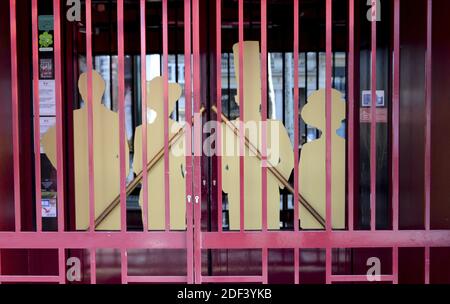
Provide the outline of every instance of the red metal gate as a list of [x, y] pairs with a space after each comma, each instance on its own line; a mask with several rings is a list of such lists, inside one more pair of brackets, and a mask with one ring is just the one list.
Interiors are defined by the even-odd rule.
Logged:
[[[426, 104], [424, 200], [425, 230], [399, 230], [399, 201], [400, 57], [400, 0], [393, 0], [394, 25], [393, 44], [392, 118], [391, 181], [392, 230], [376, 230], [377, 156], [376, 144], [377, 56], [377, 22], [371, 22], [371, 71], [370, 164], [370, 230], [354, 230], [355, 174], [355, 124], [359, 115], [355, 101], [355, 34], [355, 0], [348, 0], [348, 107], [347, 230], [332, 230], [331, 160], [332, 148], [331, 140], [333, 32], [332, 28], [333, 0], [326, 0], [326, 124], [326, 168], [326, 204], [325, 229], [314, 231], [301, 230], [297, 219], [292, 231], [269, 231], [267, 223], [267, 159], [262, 158], [262, 231], [248, 231], [244, 230], [244, 178], [240, 178], [240, 231], [224, 231], [222, 227], [222, 204], [217, 204], [217, 230], [202, 229], [202, 207], [207, 203], [202, 186], [202, 128], [196, 128], [194, 116], [201, 117], [202, 100], [200, 0], [184, 0], [184, 30], [185, 87], [194, 89], [185, 91], [186, 105], [186, 129], [193, 132], [193, 141], [190, 133], [186, 131], [186, 215], [187, 229], [183, 231], [170, 231], [169, 151], [168, 98], [168, 57], [169, 53], [168, 18], [168, 0], [162, 0], [162, 28], [165, 128], [164, 133], [165, 231], [148, 231], [147, 210], [148, 204], [145, 193], [143, 208], [143, 232], [127, 231], [126, 206], [127, 186], [126, 182], [125, 145], [120, 147], [120, 187], [121, 232], [100, 232], [95, 230], [94, 202], [93, 117], [92, 103], [88, 102], [89, 182], [89, 231], [67, 231], [65, 220], [64, 181], [67, 173], [64, 164], [63, 78], [62, 71], [61, 0], [53, 0], [55, 60], [57, 150], [58, 230], [54, 232], [42, 231], [41, 202], [36, 199], [36, 231], [21, 231], [21, 207], [19, 124], [17, 38], [16, 0], [10, 0], [11, 81], [13, 130], [15, 231], [0, 231], [0, 249], [56, 249], [58, 253], [58, 274], [49, 276], [39, 275], [2, 275], [0, 267], [0, 282], [53, 282], [66, 283], [66, 261], [67, 249], [85, 249], [89, 251], [90, 283], [96, 283], [96, 249], [113, 248], [120, 250], [121, 283], [144, 282], [179, 282], [196, 283], [253, 282], [268, 283], [268, 257], [270, 249], [288, 249], [293, 251], [295, 284], [303, 283], [300, 273], [300, 250], [316, 248], [325, 249], [325, 283], [367, 281], [367, 276], [358, 274], [340, 275], [333, 272], [333, 250], [344, 248], [388, 248], [392, 257], [392, 269], [390, 273], [381, 275], [381, 281], [398, 283], [399, 248], [424, 248], [424, 283], [430, 283], [430, 247], [450, 247], [450, 235], [448, 230], [432, 230], [430, 226], [431, 132], [432, 15], [433, 1], [427, 0]], [[186, 276], [132, 276], [128, 271], [127, 253], [134, 249], [181, 249], [186, 251]], [[204, 275], [201, 264], [205, 262], [205, 251], [221, 249], [248, 249], [261, 251], [260, 275]], [[124, 17], [124, 0], [117, 0], [118, 79], [120, 132], [120, 142], [125, 142]], [[34, 151], [36, 160], [40, 158], [40, 140], [38, 78], [38, 0], [32, 0], [32, 26], [34, 105]], [[292, 0], [294, 17], [293, 30], [294, 78], [294, 148], [299, 146], [299, 42], [299, 0]], [[262, 112], [263, 122], [267, 117], [267, 60], [268, 52], [267, 29], [267, 0], [260, 0], [260, 20]], [[88, 82], [88, 99], [92, 101], [92, 39], [91, 0], [86, 0], [86, 39]], [[215, 2], [215, 60], [217, 68], [221, 66], [222, 0]], [[146, 34], [145, 0], [140, 0], [141, 78], [145, 83]], [[244, 0], [238, 0], [239, 54], [243, 54], [244, 30]], [[222, 123], [221, 69], [215, 68], [217, 119]], [[215, 190], [217, 202], [222, 202], [222, 175], [221, 157], [217, 156], [217, 184]], [[147, 114], [142, 110], [143, 134], [143, 167], [147, 167]], [[41, 198], [41, 174], [40, 161], [35, 161], [35, 197]], [[299, 193], [299, 168], [294, 165], [294, 193]], [[240, 78], [239, 87], [243, 88], [243, 56], [238, 57]], [[242, 88], [238, 93], [241, 101], [240, 118], [243, 122], [244, 97]], [[267, 130], [263, 128], [263, 141], [261, 154], [265, 155]], [[142, 86], [142, 109], [146, 109], [146, 88]], [[299, 203], [294, 204], [294, 220], [299, 218]], [[244, 158], [240, 157], [241, 177], [245, 176]], [[372, 1], [372, 15], [376, 16], [378, 1]], [[294, 163], [299, 164], [299, 149], [294, 149]], [[217, 144], [221, 150], [221, 133], [219, 124]], [[244, 149], [244, 134], [240, 132], [240, 148]], [[147, 176], [143, 174], [142, 184], [147, 192]]]
[[[16, 15], [17, 3], [13, 0], [10, 2], [11, 12], [11, 27], [12, 97], [14, 136], [14, 147], [15, 232], [1, 232], [1, 248], [6, 249], [20, 248], [35, 249], [58, 249], [58, 275], [47, 276], [0, 275], [0, 282], [66, 282], [66, 249], [87, 249], [89, 253], [90, 283], [96, 283], [96, 249], [113, 248], [120, 250], [121, 278], [122, 283], [143, 282], [194, 282], [193, 269], [193, 242], [192, 203], [187, 199], [187, 230], [178, 232], [170, 231], [168, 171], [165, 175], [165, 190], [166, 230], [161, 232], [147, 232], [147, 221], [143, 221], [145, 228], [145, 233], [126, 232], [126, 189], [125, 146], [120, 146], [120, 186], [121, 232], [96, 232], [94, 209], [93, 118], [92, 102], [88, 107], [89, 178], [89, 231], [83, 232], [67, 231], [64, 212], [64, 186], [63, 143], [62, 80], [61, 17], [61, 0], [53, 1], [55, 53], [55, 80], [57, 84], [56, 98], [57, 158], [58, 165], [57, 176], [57, 188], [58, 232], [42, 232], [41, 206], [40, 200], [36, 200], [36, 232], [21, 232], [21, 206], [19, 174], [18, 118], [17, 49]], [[187, 276], [129, 276], [127, 268], [127, 251], [133, 249], [186, 249]], [[118, 0], [117, 5], [118, 64], [120, 140], [124, 142], [125, 135], [124, 74], [124, 0]], [[32, 0], [33, 45], [34, 112], [34, 151], [37, 160], [40, 156], [39, 103], [38, 84], [38, 0]], [[86, 0], [86, 37], [88, 80], [88, 101], [92, 100], [92, 49], [91, 0]], [[162, 14], [163, 20], [165, 99], [168, 95], [167, 64], [168, 45], [167, 28], [167, 0], [164, 0]], [[35, 161], [36, 197], [41, 197], [41, 180], [40, 161]], [[141, 39], [145, 41], [145, 0], [140, 2], [141, 10]], [[164, 164], [168, 167], [168, 128], [166, 115], [165, 123]], [[186, 180], [187, 186], [187, 197], [192, 197], [192, 169], [188, 167]], [[143, 166], [147, 167], [147, 151], [146, 136], [143, 136]], [[145, 56], [142, 56], [142, 75], [145, 83]], [[147, 116], [143, 114], [144, 135], [147, 131], [146, 126]], [[190, 5], [186, 0], [186, 15], [189, 19]], [[186, 56], [191, 56], [188, 42], [186, 48]], [[146, 54], [145, 43], [143, 43], [141, 49], [142, 54]], [[147, 184], [147, 176], [143, 173], [143, 184]], [[190, 75], [190, 64], [186, 68], [186, 75]], [[146, 108], [146, 98], [142, 98], [143, 108]], [[191, 137], [186, 135], [189, 150]], [[190, 163], [191, 156], [187, 154], [187, 163]], [[141, 95], [146, 96], [145, 85]], [[143, 209], [147, 211], [147, 204], [145, 200]], [[190, 39], [190, 33], [186, 32], [186, 39]], [[191, 93], [187, 90], [187, 99]], [[165, 107], [165, 114], [169, 110]], [[198, 68], [198, 64], [193, 67]]]

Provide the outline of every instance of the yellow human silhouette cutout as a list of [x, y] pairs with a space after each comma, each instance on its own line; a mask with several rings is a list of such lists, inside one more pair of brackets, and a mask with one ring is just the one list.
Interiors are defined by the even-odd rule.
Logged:
[[[94, 141], [94, 176], [95, 206], [95, 219], [101, 214], [120, 193], [119, 129], [119, 121], [118, 114], [107, 109], [101, 102], [105, 89], [105, 83], [98, 71], [92, 70], [93, 129]], [[76, 221], [76, 230], [86, 230], [89, 225], [89, 199], [88, 142], [87, 73], [82, 73], [79, 78], [78, 87], [82, 98], [85, 103], [84, 107], [73, 111], [74, 149], [75, 189]], [[57, 170], [56, 153], [56, 129], [54, 125], [44, 135], [41, 141], [45, 153], [53, 165]], [[100, 230], [120, 230], [120, 207], [116, 206], [96, 229]], [[126, 140], [122, 143], [125, 147], [126, 175], [129, 171], [129, 149]]]
[[[299, 185], [301, 194], [323, 218], [325, 218], [326, 208], [326, 115], [325, 109], [326, 91], [322, 89], [315, 92], [308, 98], [308, 103], [302, 108], [301, 115], [306, 124], [310, 125], [317, 128], [322, 131], [320, 138], [311, 142], [304, 144], [301, 152], [299, 168]], [[345, 228], [345, 139], [339, 136], [337, 132], [341, 125], [342, 121], [345, 117], [345, 104], [339, 91], [332, 89], [332, 132], [331, 136], [332, 144], [332, 154], [331, 167], [332, 175], [332, 227], [336, 229], [341, 229]], [[321, 229], [323, 228], [311, 214], [300, 204], [299, 215], [301, 228], [306, 229]]]
[[[170, 229], [175, 230], [184, 230], [186, 226], [185, 216], [186, 202], [185, 179], [184, 181], [185, 169], [184, 136], [181, 136], [173, 146], [169, 148], [169, 171], [170, 201]], [[160, 149], [164, 148], [164, 112], [163, 108], [164, 104], [163, 77], [156, 77], [147, 83], [147, 104], [149, 109], [153, 110], [156, 115], [154, 121], [147, 124], [147, 161], [152, 160]], [[148, 172], [148, 230], [163, 230], [165, 229], [164, 162], [162, 157]], [[137, 174], [142, 171], [142, 125], [136, 128], [134, 143], [135, 151], [134, 166], [134, 170]], [[169, 111], [168, 116], [174, 109], [177, 101], [180, 97], [182, 91], [180, 85], [176, 83], [169, 83], [168, 106]], [[169, 138], [184, 126], [182, 124], [169, 118]], [[141, 190], [139, 202], [142, 207], [143, 201], [143, 190]], [[178, 153], [174, 153], [174, 149], [178, 149]]]
[[[262, 204], [261, 161], [245, 147], [244, 166], [244, 177], [240, 177], [239, 164], [239, 137], [229, 128], [224, 124], [222, 128], [222, 170], [223, 178], [222, 187], [224, 192], [228, 194], [230, 230], [236, 230], [240, 228], [240, 179], [244, 178], [244, 228], [250, 230], [259, 230], [262, 226]], [[244, 41], [244, 64], [243, 68], [244, 84], [244, 123], [246, 123], [246, 135], [250, 142], [262, 152], [261, 134], [262, 130], [260, 109], [261, 105], [261, 80], [259, 43], [255, 41]], [[268, 162], [274, 167], [288, 180], [294, 164], [291, 142], [284, 126], [280, 121], [267, 119], [267, 151]], [[280, 199], [279, 189], [285, 186], [267, 170], [267, 223], [269, 229], [280, 229], [279, 219]], [[235, 43], [233, 47], [236, 82], [239, 83], [239, 45]], [[235, 127], [239, 128], [239, 119], [232, 121]], [[239, 104], [238, 93], [235, 101]], [[253, 126], [253, 131], [248, 131]]]

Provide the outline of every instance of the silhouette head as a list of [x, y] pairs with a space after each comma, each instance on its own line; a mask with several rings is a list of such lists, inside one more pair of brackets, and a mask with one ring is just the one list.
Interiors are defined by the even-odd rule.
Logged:
[[[159, 113], [159, 117], [163, 117], [164, 111], [164, 81], [162, 76], [158, 76], [147, 82], [147, 107], [155, 111], [158, 116]], [[171, 114], [175, 108], [176, 103], [181, 96], [182, 92], [181, 86], [177, 83], [169, 83], [168, 90], [168, 111], [167, 115]]]
[[[101, 76], [96, 70], [92, 70], [92, 99], [94, 105], [100, 105], [101, 103], [102, 97], [105, 91], [105, 82]], [[78, 84], [79, 91], [84, 102], [87, 103], [88, 99], [87, 76], [88, 76], [86, 71], [80, 75], [79, 79]]]
[[[306, 124], [310, 125], [317, 128], [323, 132], [325, 132], [326, 126], [326, 113], [325, 109], [326, 101], [326, 90], [324, 89], [313, 92], [308, 99], [308, 102], [304, 106], [301, 112], [301, 115]], [[345, 118], [345, 104], [343, 100], [339, 91], [332, 89], [332, 129], [335, 131], [340, 128], [342, 120], [346, 119]]]
[[[243, 93], [244, 101], [244, 121], [261, 121], [261, 81], [260, 60], [259, 41], [244, 41], [243, 44], [244, 54], [243, 63], [244, 89]], [[239, 106], [239, 43], [233, 44], [235, 74], [238, 92], [234, 99]]]

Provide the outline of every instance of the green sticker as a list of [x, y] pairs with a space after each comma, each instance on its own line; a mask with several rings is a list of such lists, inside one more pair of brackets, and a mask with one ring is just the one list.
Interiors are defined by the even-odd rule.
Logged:
[[51, 31], [54, 29], [53, 16], [54, 15], [40, 15], [38, 18], [38, 27], [40, 31]]
[[52, 45], [53, 43], [53, 39], [52, 35], [47, 32], [45, 32], [40, 35], [39, 36], [39, 43], [40, 47], [42, 47], [46, 48]]

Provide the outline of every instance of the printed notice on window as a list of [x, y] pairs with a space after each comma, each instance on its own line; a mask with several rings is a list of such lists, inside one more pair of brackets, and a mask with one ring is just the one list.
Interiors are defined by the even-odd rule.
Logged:
[[53, 218], [57, 217], [57, 209], [56, 205], [57, 203], [55, 198], [45, 198], [47, 199], [42, 199], [42, 211], [41, 216], [44, 218]]
[[55, 80], [39, 80], [39, 95], [40, 111], [40, 115], [43, 116], [55, 116], [56, 114], [55, 91]]

